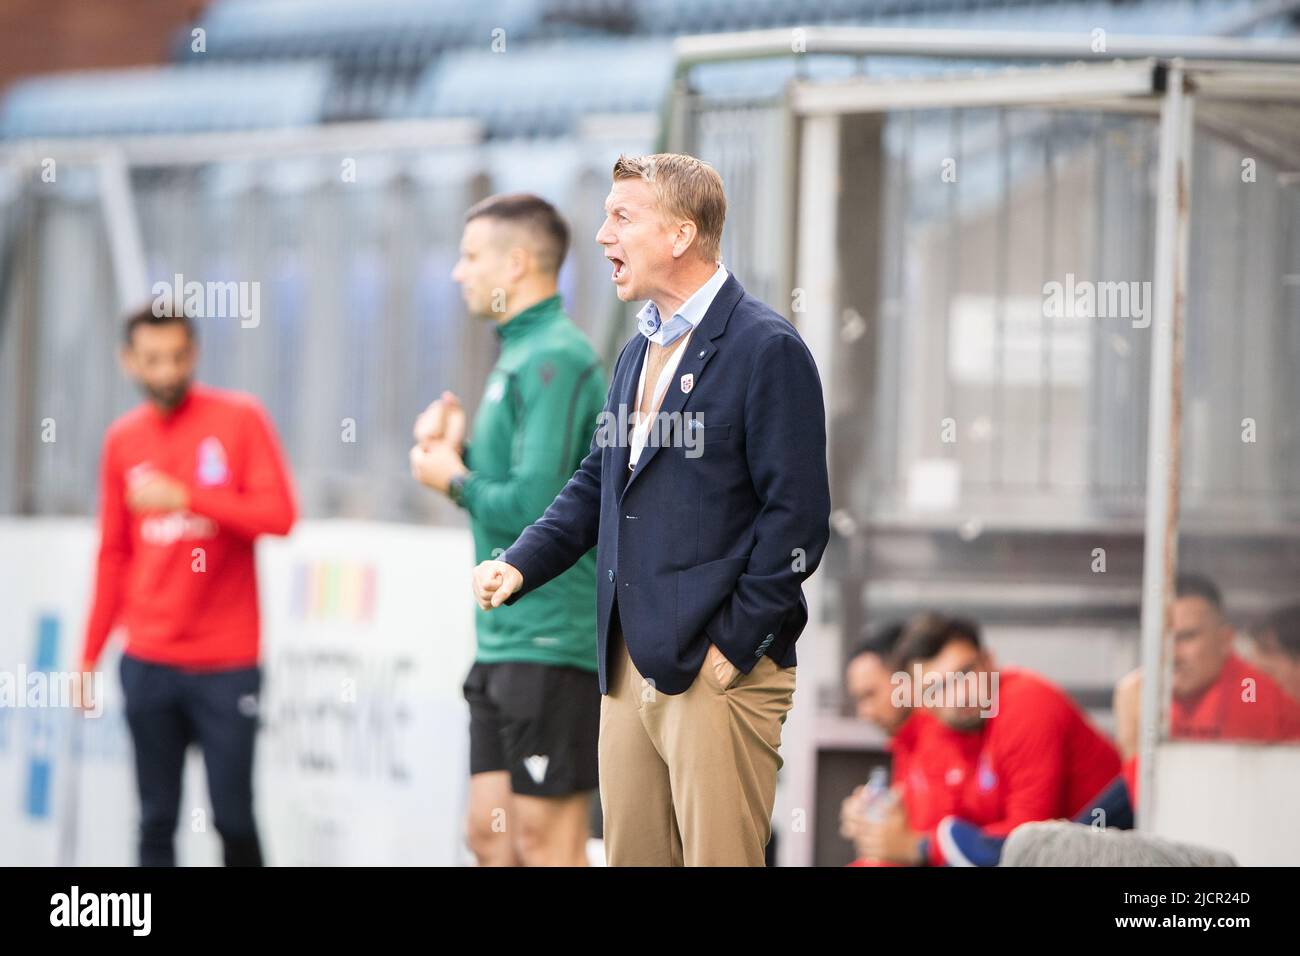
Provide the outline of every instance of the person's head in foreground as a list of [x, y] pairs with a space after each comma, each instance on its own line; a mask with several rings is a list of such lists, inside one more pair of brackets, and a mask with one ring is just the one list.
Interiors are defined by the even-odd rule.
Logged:
[[471, 207], [466, 214], [459, 257], [450, 277], [461, 286], [462, 295], [470, 314], [503, 322], [529, 306], [556, 293], [557, 277], [568, 250], [570, 229], [553, 205], [538, 196], [526, 193], [513, 193], [488, 197]]
[[[988, 686], [988, 675], [995, 669], [992, 656], [982, 642], [978, 626], [969, 620], [928, 613], [912, 619], [899, 642], [897, 657], [900, 669], [907, 670], [920, 685], [927, 709], [950, 728], [972, 732], [981, 726], [983, 706], [974, 688]], [[961, 689], [960, 695], [952, 693], [952, 689]]]
[[120, 359], [125, 374], [135, 382], [147, 399], [163, 412], [171, 412], [183, 401], [192, 382], [198, 358], [194, 321], [181, 309], [158, 310], [152, 303], [127, 317]]
[[1195, 698], [1211, 686], [1219, 677], [1232, 652], [1233, 632], [1224, 616], [1221, 592], [1212, 581], [1200, 575], [1186, 574], [1177, 576], [1172, 611], [1172, 695], [1180, 699]]
[[612, 187], [604, 203], [606, 216], [595, 237], [612, 267], [611, 277], [621, 302], [649, 300], [678, 305], [717, 270], [727, 203], [721, 178], [712, 166], [690, 155], [664, 153], [645, 156], [620, 156], [612, 170]]
[[845, 686], [858, 718], [872, 723], [891, 736], [897, 732], [911, 712], [910, 706], [895, 707], [893, 678], [895, 671], [892, 661], [894, 652], [904, 630], [903, 622], [895, 622], [883, 626], [857, 645], [852, 652], [845, 670]]

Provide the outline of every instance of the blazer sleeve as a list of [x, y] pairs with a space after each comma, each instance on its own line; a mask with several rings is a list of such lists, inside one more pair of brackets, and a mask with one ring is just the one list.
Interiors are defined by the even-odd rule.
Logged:
[[[525, 529], [499, 559], [518, 569], [523, 578], [522, 586], [504, 602], [509, 605], [564, 572], [595, 546], [598, 538], [601, 504], [601, 469], [605, 443], [602, 438], [607, 424], [600, 421], [592, 437], [588, 453], [577, 470], [540, 517]], [[602, 417], [610, 415], [618, 374], [628, 350], [626, 343], [615, 365]]]
[[[510, 386], [518, 390], [519, 408], [514, 449], [507, 476], [491, 477], [472, 469], [465, 481], [461, 504], [476, 521], [509, 534], [518, 534], [543, 512], [561, 490], [584, 439], [588, 438], [602, 402], [603, 370], [599, 364], [585, 365], [564, 354], [538, 356]], [[554, 372], [544, 379], [537, 371], [544, 360]]]
[[813, 358], [803, 341], [794, 333], [776, 335], [759, 349], [747, 386], [744, 409], [745, 448], [752, 484], [761, 502], [754, 530], [754, 548], [732, 594], [705, 626], [707, 636], [739, 670], [748, 674], [781, 628], [784, 619], [800, 602], [802, 582], [817, 569], [829, 540], [830, 495], [826, 453], [826, 429], [822, 386]]

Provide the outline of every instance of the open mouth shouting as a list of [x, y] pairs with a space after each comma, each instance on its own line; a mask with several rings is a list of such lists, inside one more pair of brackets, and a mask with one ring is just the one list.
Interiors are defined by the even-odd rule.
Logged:
[[611, 276], [611, 280], [616, 283], [626, 277], [628, 269], [626, 264], [622, 259], [608, 255], [605, 257], [613, 264], [613, 270]]

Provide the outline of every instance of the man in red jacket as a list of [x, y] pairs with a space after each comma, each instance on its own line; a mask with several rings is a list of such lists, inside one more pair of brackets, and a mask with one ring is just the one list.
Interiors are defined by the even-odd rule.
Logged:
[[[889, 736], [893, 796], [899, 800], [910, 831], [925, 832], [955, 810], [966, 779], [972, 769], [980, 747], [980, 736], [953, 730], [925, 710], [911, 704], [910, 678], [899, 670], [894, 656], [906, 627], [900, 622], [887, 626], [855, 648], [846, 667], [845, 682], [858, 718], [876, 725]], [[841, 804], [841, 834], [861, 851], [865, 828], [870, 820], [862, 801], [864, 785], [859, 785]], [[861, 854], [850, 866], [882, 865], [882, 861]], [[953, 620], [954, 627], [975, 627]]]
[[111, 631], [120, 624], [127, 638], [120, 668], [142, 809], [139, 851], [141, 865], [173, 865], [184, 758], [189, 743], [197, 742], [203, 751], [214, 815], [226, 865], [261, 865], [262, 858], [253, 815], [252, 770], [260, 685], [258, 604], [253, 543], [260, 533], [286, 534], [294, 523], [296, 510], [289, 477], [268, 417], [253, 397], [192, 384], [196, 355], [195, 330], [188, 316], [145, 309], [127, 320], [122, 366], [141, 388], [148, 401], [116, 420], [106, 434], [101, 457], [101, 536], [94, 601], [86, 631], [82, 672], [92, 672]]
[[[1300, 740], [1300, 706], [1264, 669], [1240, 658], [1234, 650], [1235, 632], [1226, 615], [1220, 588], [1211, 580], [1201, 575], [1184, 573], [1176, 578], [1169, 643], [1172, 649], [1169, 724], [1170, 739], [1224, 740], [1275, 743]], [[1115, 689], [1114, 708], [1120, 747], [1126, 759], [1137, 754], [1142, 673], [1139, 668], [1122, 678]], [[1281, 618], [1275, 617], [1264, 635], [1275, 634]]]
[[1223, 611], [1223, 601], [1218, 587], [1207, 578], [1189, 574], [1178, 576], [1173, 612], [1173, 657], [1169, 736], [1175, 738], [1242, 740], [1276, 742], [1300, 740], [1300, 707], [1266, 674], [1241, 659], [1234, 651], [1234, 632]]
[[986, 837], [1004, 837], [1021, 823], [1071, 817], [1087, 806], [1120, 772], [1120, 759], [1115, 747], [1090, 724], [1082, 712], [1061, 690], [1031, 671], [997, 667], [974, 627], [955, 627], [949, 619], [929, 614], [910, 625], [897, 654], [903, 667], [917, 666], [923, 706], [951, 729], [982, 736], [974, 771], [967, 778], [954, 813], [926, 834], [909, 830], [901, 812], [871, 826], [864, 843], [871, 856], [896, 862], [940, 865], [956, 861], [950, 834], [952, 820], [966, 821]]

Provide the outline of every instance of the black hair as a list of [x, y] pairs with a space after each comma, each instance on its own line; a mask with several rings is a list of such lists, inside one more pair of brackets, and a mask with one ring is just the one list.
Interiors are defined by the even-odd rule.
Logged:
[[972, 620], [929, 612], [918, 616], [909, 621], [895, 651], [895, 665], [900, 669], [906, 669], [918, 661], [933, 658], [951, 642], [957, 640], [967, 641], [977, 649], [982, 649], [983, 645], [978, 625]]
[[541, 239], [544, 252], [540, 266], [544, 271], [553, 274], [558, 272], [566, 256], [570, 238], [568, 225], [553, 205], [539, 196], [529, 193], [512, 193], [492, 196], [478, 202], [467, 211], [465, 218], [466, 223], [479, 218], [489, 218], [522, 226]]
[[852, 649], [847, 660], [851, 661], [862, 655], [875, 655], [885, 662], [889, 662], [905, 629], [905, 621], [891, 621], [872, 632], [866, 633]]
[[1186, 573], [1177, 575], [1175, 583], [1175, 594], [1176, 598], [1191, 597], [1201, 597], [1214, 607], [1219, 612], [1223, 612], [1223, 604], [1221, 592], [1217, 585], [1208, 577], [1193, 573]]
[[123, 344], [129, 348], [133, 345], [133, 338], [136, 330], [143, 325], [158, 327], [173, 324], [181, 324], [185, 329], [191, 342], [197, 338], [196, 326], [192, 318], [180, 307], [160, 309], [155, 308], [155, 303], [151, 302], [128, 315], [123, 326]]

